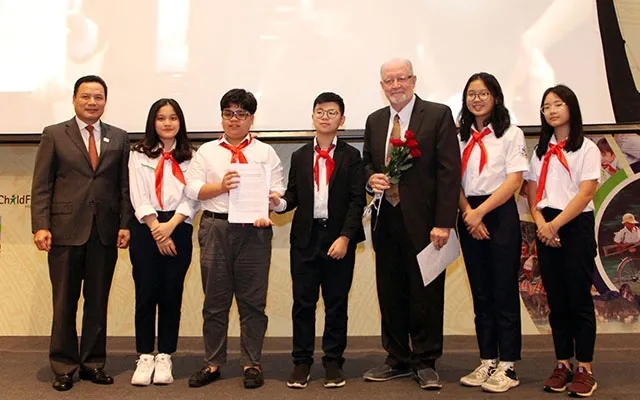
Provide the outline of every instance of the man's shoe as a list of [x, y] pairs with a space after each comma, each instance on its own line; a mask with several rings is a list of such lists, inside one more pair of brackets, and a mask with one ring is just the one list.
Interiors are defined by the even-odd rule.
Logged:
[[189, 387], [201, 387], [209, 384], [220, 378], [221, 375], [219, 366], [215, 371], [210, 370], [209, 366], [204, 366], [203, 368], [194, 374], [190, 377], [188, 383]]
[[64, 375], [60, 375], [56, 376], [52, 384], [53, 389], [54, 389], [58, 391], [65, 391], [70, 390], [73, 386], [73, 380], [71, 375], [67, 374], [62, 374]]
[[365, 381], [370, 381], [379, 382], [386, 381], [398, 378], [407, 377], [411, 376], [412, 372], [410, 368], [402, 368], [392, 367], [386, 364], [370, 369], [364, 373], [363, 377]]
[[487, 381], [496, 368], [496, 364], [494, 360], [481, 360], [481, 364], [469, 374], [465, 376], [460, 378], [460, 383], [465, 386], [474, 387], [479, 387]]
[[519, 380], [513, 368], [507, 367], [506, 368], [501, 365], [500, 364], [495, 371], [487, 380], [483, 385], [482, 383], [482, 389], [487, 392], [496, 393], [502, 393], [507, 391], [512, 388], [519, 386]]
[[135, 386], [146, 386], [150, 384], [152, 380], [152, 376], [154, 371], [155, 365], [153, 356], [149, 354], [141, 354], [136, 362], [137, 366], [135, 370], [131, 380], [131, 384]]
[[252, 389], [261, 387], [264, 383], [263, 375], [261, 369], [254, 367], [247, 367], [243, 372], [243, 384], [246, 389]]
[[346, 382], [342, 373], [342, 369], [340, 363], [336, 361], [327, 361], [323, 362], [325, 369], [325, 373], [324, 388], [339, 388], [345, 386]]
[[563, 392], [568, 386], [572, 379], [572, 375], [571, 368], [567, 368], [563, 363], [558, 363], [557, 367], [553, 371], [551, 376], [544, 382], [544, 390], [548, 392]]
[[415, 371], [414, 376], [418, 383], [421, 389], [430, 390], [438, 390], [442, 388], [442, 383], [440, 379], [439, 375], [435, 369], [430, 367], [426, 367]]
[[594, 392], [598, 386], [597, 382], [591, 373], [590, 373], [583, 367], [578, 367], [575, 371], [573, 375], [573, 379], [571, 383], [568, 388], [569, 395], [572, 397], [590, 397]]
[[158, 353], [155, 358], [155, 373], [153, 379], [153, 383], [156, 385], [167, 385], [173, 383], [174, 379], [172, 375], [172, 364], [171, 355], [164, 353]]
[[306, 388], [310, 379], [310, 365], [306, 364], [296, 364], [293, 371], [287, 382], [287, 387], [292, 388], [297, 388], [299, 389]]
[[81, 369], [79, 373], [80, 380], [86, 380], [91, 382], [95, 384], [106, 385], [110, 385], [114, 383], [114, 379], [110, 376], [105, 373], [103, 369], [94, 368], [96, 369]]

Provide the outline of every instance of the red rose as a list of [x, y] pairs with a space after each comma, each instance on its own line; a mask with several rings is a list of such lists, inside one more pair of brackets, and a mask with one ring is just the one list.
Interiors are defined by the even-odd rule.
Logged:
[[412, 158], [419, 158], [421, 155], [421, 151], [417, 148], [412, 148], [411, 150], [410, 148], [409, 154], [411, 157]]
[[410, 139], [408, 138], [406, 142], [406, 146], [410, 149], [417, 149], [418, 147], [418, 142], [414, 139]]
[[404, 146], [404, 141], [400, 139], [392, 138], [390, 141], [391, 145], [395, 147], [400, 147]]
[[411, 130], [407, 130], [405, 133], [405, 138], [407, 141], [410, 140], [414, 139], [414, 141], [416, 137], [415, 135]]

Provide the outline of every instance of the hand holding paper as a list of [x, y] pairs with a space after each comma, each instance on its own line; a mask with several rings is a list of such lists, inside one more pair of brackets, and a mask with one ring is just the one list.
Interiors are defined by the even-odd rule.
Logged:
[[450, 229], [450, 236], [446, 243], [439, 249], [437, 249], [433, 242], [417, 254], [417, 261], [419, 265], [423, 281], [424, 286], [426, 286], [441, 274], [446, 268], [448, 266], [459, 257], [460, 253], [459, 243], [455, 229]]

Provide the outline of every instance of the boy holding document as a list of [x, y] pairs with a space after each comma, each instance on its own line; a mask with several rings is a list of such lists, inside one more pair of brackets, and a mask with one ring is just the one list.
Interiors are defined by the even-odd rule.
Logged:
[[[268, 218], [269, 192], [282, 194], [285, 188], [282, 165], [274, 149], [270, 146], [255, 139], [250, 133], [258, 103], [253, 94], [242, 89], [232, 89], [223, 96], [220, 103], [223, 129], [224, 133], [220, 138], [204, 144], [199, 148], [191, 162], [186, 177], [187, 184], [185, 189], [188, 196], [201, 201], [203, 211], [198, 234], [202, 280], [205, 297], [203, 308], [203, 332], [205, 347], [205, 366], [189, 378], [189, 387], [202, 387], [220, 378], [220, 366], [226, 362], [228, 318], [232, 300], [235, 295], [241, 322], [241, 362], [244, 367], [243, 380], [245, 388], [256, 388], [262, 386], [264, 381], [260, 364], [263, 342], [267, 324], [265, 310], [271, 251], [272, 228]], [[230, 194], [243, 185], [242, 164], [262, 164], [265, 177], [269, 177], [268, 191], [265, 187], [263, 215], [252, 221], [229, 222]], [[251, 200], [253, 210], [242, 210], [242, 204], [234, 204], [240, 219], [254, 214], [256, 198]]]
[[346, 385], [342, 374], [343, 356], [347, 340], [347, 314], [348, 296], [352, 281], [357, 243], [365, 239], [361, 220], [365, 203], [365, 186], [363, 166], [359, 150], [337, 138], [337, 131], [344, 122], [344, 103], [341, 97], [334, 93], [322, 93], [315, 99], [312, 118], [316, 133], [315, 138], [292, 154], [287, 191], [282, 198], [275, 194], [271, 194], [271, 207], [278, 212], [285, 212], [297, 208], [292, 222], [290, 256], [293, 293], [293, 349], [292, 354], [295, 367], [286, 385], [291, 388], [305, 388], [310, 378], [310, 368], [313, 361], [316, 305], [321, 287], [325, 308], [325, 327], [322, 343], [324, 354], [322, 360], [325, 371], [324, 387], [335, 388]]

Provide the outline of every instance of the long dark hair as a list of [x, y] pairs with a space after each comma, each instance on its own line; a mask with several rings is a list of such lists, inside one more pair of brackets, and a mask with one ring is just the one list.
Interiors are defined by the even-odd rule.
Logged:
[[[463, 142], [468, 141], [471, 135], [471, 129], [475, 121], [475, 117], [466, 105], [466, 96], [469, 85], [476, 80], [480, 80], [483, 82], [494, 99], [494, 106], [491, 114], [487, 121], [492, 124], [493, 130], [496, 137], [499, 138], [503, 135], [505, 130], [510, 126], [510, 117], [508, 109], [504, 106], [504, 96], [500, 85], [496, 78], [491, 74], [484, 72], [474, 73], [468, 80], [463, 91], [462, 107], [458, 117], [460, 129], [460, 136]], [[483, 127], [477, 127], [479, 131]]]
[[176, 144], [173, 156], [178, 163], [191, 159], [193, 154], [194, 149], [189, 140], [187, 134], [186, 124], [183, 112], [180, 106], [176, 100], [169, 98], [162, 98], [153, 103], [149, 111], [146, 124], [145, 137], [135, 144], [133, 149], [146, 155], [151, 158], [156, 158], [160, 156], [162, 149], [159, 145], [162, 142], [157, 133], [155, 126], [155, 119], [160, 108], [166, 105], [172, 106], [178, 118], [180, 125], [175, 138]]
[[[583, 130], [582, 117], [578, 100], [576, 94], [567, 86], [561, 84], [547, 89], [542, 96], [541, 105], [541, 109], [548, 94], [553, 93], [559, 97], [566, 105], [569, 113], [569, 122], [570, 132], [564, 150], [570, 152], [580, 149], [584, 141], [584, 134]], [[554, 133], [554, 128], [546, 121], [546, 117], [541, 112], [541, 129], [539, 141], [536, 147], [535, 152], [538, 158], [541, 159], [547, 151], [550, 140]]]

